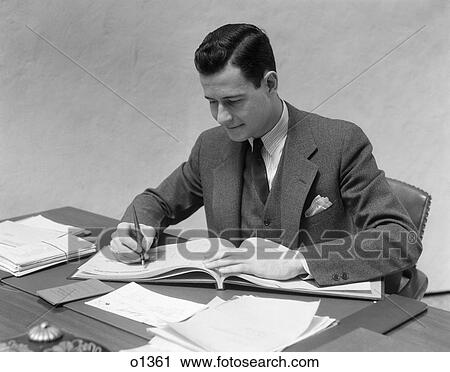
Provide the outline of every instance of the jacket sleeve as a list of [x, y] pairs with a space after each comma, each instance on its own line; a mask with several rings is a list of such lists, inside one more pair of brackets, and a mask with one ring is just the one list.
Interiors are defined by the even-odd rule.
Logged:
[[335, 285], [375, 279], [404, 270], [416, 264], [422, 250], [421, 243], [409, 215], [391, 190], [384, 175], [384, 171], [379, 170], [372, 154], [372, 146], [362, 130], [354, 125], [343, 137], [341, 151], [340, 174], [340, 193], [344, 207], [352, 217], [356, 230], [351, 232], [330, 231], [326, 241], [312, 247], [318, 254], [315, 259], [307, 259], [308, 265], [312, 275], [319, 285]]
[[183, 163], [176, 169], [156, 188], [149, 188], [135, 197], [132, 203], [126, 210], [121, 220], [123, 222], [133, 222], [132, 205], [134, 205], [140, 222], [144, 224], [158, 228], [164, 228], [170, 225], [178, 223], [191, 215], [203, 205], [202, 186], [199, 165], [202, 137], [201, 135], [196, 142], [187, 161]]

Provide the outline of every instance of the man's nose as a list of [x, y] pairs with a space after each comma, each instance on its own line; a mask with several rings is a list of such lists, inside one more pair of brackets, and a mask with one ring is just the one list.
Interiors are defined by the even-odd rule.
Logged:
[[228, 124], [232, 122], [232, 116], [228, 110], [227, 110], [220, 102], [218, 106], [217, 118], [218, 119], [216, 119], [219, 124], [224, 125]]

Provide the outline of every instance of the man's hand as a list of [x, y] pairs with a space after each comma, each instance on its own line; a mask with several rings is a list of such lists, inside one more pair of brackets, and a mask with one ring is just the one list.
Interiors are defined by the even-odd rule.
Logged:
[[[122, 222], [118, 225], [116, 231], [111, 235], [112, 239], [110, 244], [112, 252], [117, 260], [126, 263], [133, 263], [142, 261], [140, 256], [141, 250], [133, 238], [134, 224]], [[141, 244], [145, 249], [145, 260], [149, 259], [149, 251], [155, 237], [157, 231], [153, 227], [140, 224], [141, 230], [144, 236], [144, 238]]]
[[204, 262], [206, 268], [216, 270], [221, 274], [238, 274], [242, 273], [249, 274], [263, 278], [279, 280], [287, 280], [306, 273], [296, 251], [291, 250], [284, 246], [262, 238], [249, 238], [244, 241], [239, 248], [222, 248], [211, 258]]

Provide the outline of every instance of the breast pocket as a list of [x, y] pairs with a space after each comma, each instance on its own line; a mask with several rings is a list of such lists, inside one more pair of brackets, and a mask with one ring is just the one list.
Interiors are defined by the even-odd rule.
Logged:
[[322, 211], [312, 216], [308, 217], [303, 216], [304, 225], [309, 226], [314, 226], [319, 224], [324, 223], [331, 219], [335, 215], [337, 211], [336, 205], [335, 203], [325, 210]]

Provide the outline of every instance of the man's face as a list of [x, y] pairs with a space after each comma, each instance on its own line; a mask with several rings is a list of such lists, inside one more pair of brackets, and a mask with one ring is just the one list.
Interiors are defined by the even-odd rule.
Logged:
[[208, 76], [200, 74], [200, 79], [204, 92], [205, 97], [209, 102], [212, 115], [217, 122], [224, 127], [228, 135], [232, 141], [241, 142], [253, 137], [255, 138], [260, 137], [269, 131], [275, 123], [273, 116], [273, 96], [274, 92], [270, 90], [264, 80], [259, 88], [255, 88], [252, 82], [248, 81], [242, 74], [239, 68], [227, 63], [226, 67], [219, 72]]

